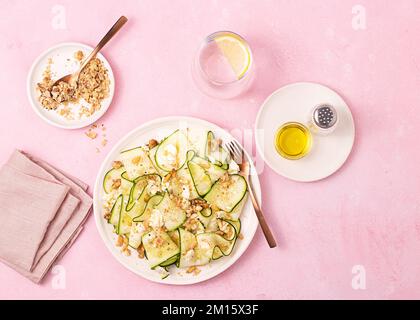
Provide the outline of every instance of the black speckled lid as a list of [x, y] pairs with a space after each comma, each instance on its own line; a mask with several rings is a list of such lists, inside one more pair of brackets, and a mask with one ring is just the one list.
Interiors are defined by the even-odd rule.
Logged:
[[337, 113], [334, 107], [328, 104], [321, 104], [314, 109], [313, 114], [313, 119], [315, 124], [319, 127], [323, 129], [328, 129], [332, 127], [336, 124], [337, 120]]

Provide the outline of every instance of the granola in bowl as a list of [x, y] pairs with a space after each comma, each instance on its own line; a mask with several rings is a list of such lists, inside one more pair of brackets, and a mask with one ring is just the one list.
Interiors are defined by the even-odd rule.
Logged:
[[[75, 111], [72, 106], [79, 105], [77, 115], [79, 119], [92, 116], [96, 112], [101, 109], [102, 101], [110, 96], [110, 83], [109, 72], [102, 61], [96, 57], [90, 61], [80, 74], [78, 81], [76, 85], [71, 85], [64, 82], [59, 82], [56, 86], [51, 71], [51, 67], [54, 61], [50, 58], [46, 67], [43, 73], [43, 77], [42, 81], [36, 84], [38, 95], [38, 100], [42, 107], [48, 110], [55, 110], [60, 115], [69, 120], [74, 120], [75, 116]], [[79, 50], [74, 53], [73, 58], [81, 64], [84, 57], [83, 51]], [[84, 104], [80, 105], [80, 100], [84, 100]]]

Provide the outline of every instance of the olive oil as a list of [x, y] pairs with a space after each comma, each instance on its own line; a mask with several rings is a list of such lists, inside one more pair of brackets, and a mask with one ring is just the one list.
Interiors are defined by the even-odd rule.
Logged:
[[290, 122], [281, 126], [278, 130], [275, 139], [275, 146], [278, 153], [283, 157], [287, 159], [294, 160], [300, 159], [306, 155], [310, 151], [312, 144], [312, 137], [310, 132], [308, 128], [300, 123], [294, 122]]

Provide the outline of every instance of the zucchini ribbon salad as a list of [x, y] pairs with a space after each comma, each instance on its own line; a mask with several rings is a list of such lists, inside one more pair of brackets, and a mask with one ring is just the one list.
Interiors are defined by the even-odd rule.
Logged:
[[223, 147], [221, 139], [216, 139], [212, 131], [188, 128], [177, 130], [159, 142], [153, 139], [146, 145], [123, 151], [113, 163], [111, 168], [105, 175], [103, 182], [105, 219], [114, 226], [114, 232], [118, 235], [117, 246], [123, 247], [122, 251], [130, 255], [130, 249], [138, 252], [140, 258], [146, 257], [151, 268], [159, 273], [163, 280], [176, 268], [183, 268], [188, 273], [199, 274], [199, 266], [208, 264], [214, 260], [230, 255], [240, 234], [241, 223], [239, 218], [247, 197], [247, 184], [237, 165]]

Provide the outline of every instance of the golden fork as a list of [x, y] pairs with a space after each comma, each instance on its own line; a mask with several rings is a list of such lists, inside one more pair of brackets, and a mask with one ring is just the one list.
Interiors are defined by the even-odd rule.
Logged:
[[255, 193], [250, 180], [250, 164], [245, 155], [243, 148], [235, 141], [231, 141], [225, 145], [230, 154], [235, 162], [239, 164], [241, 171], [240, 173], [243, 175], [246, 180], [248, 187], [251, 200], [256, 214], [265, 237], [270, 247], [273, 248], [277, 246], [276, 241], [265, 219], [264, 215], [260, 206], [256, 198]]
[[86, 66], [97, 54], [111, 39], [122, 27], [128, 20], [125, 16], [121, 16], [117, 21], [100, 41], [98, 44], [90, 54], [83, 62], [77, 71], [72, 74], [66, 75], [54, 82], [53, 86], [57, 85], [61, 82], [65, 82], [71, 85], [75, 85], [79, 78], [80, 73]]

